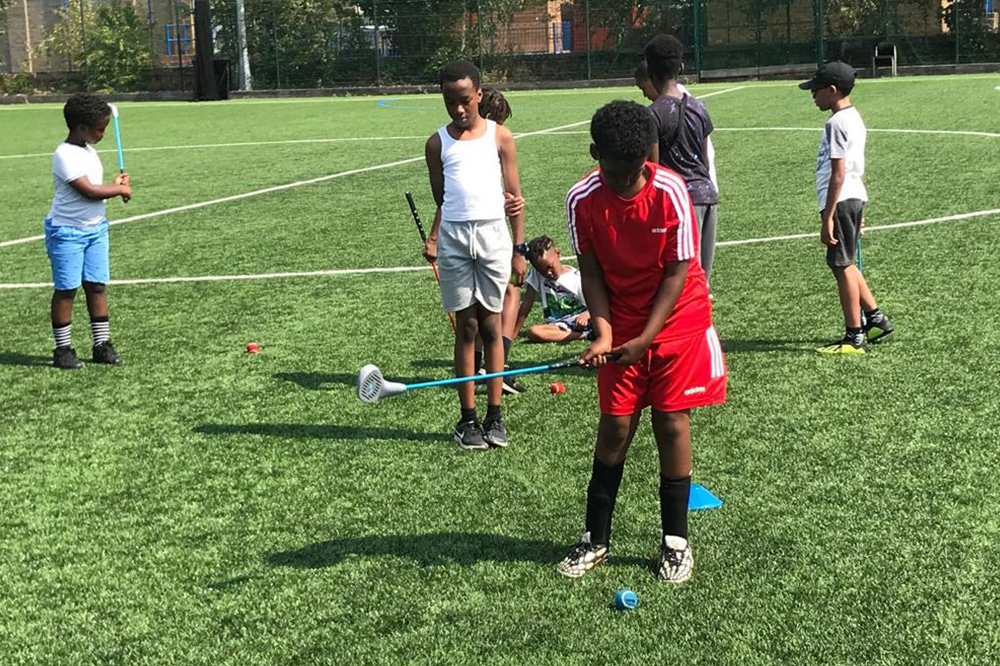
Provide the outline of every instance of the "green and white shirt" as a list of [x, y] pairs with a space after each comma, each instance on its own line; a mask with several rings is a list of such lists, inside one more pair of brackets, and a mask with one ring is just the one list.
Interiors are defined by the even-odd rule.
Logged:
[[540, 294], [544, 317], [547, 323], [553, 323], [557, 321], [575, 317], [586, 312], [587, 306], [583, 292], [580, 272], [575, 267], [565, 266], [567, 270], [554, 281], [543, 277], [539, 272], [532, 268], [528, 273], [526, 284]]

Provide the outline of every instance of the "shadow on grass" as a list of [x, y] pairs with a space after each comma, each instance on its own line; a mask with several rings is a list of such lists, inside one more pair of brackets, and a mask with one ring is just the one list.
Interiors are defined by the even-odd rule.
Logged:
[[[539, 540], [529, 540], [495, 534], [447, 532], [407, 535], [385, 535], [337, 539], [314, 543], [296, 550], [273, 553], [267, 557], [267, 562], [273, 566], [312, 569], [334, 566], [353, 556], [367, 557], [406, 557], [421, 566], [473, 565], [484, 561], [503, 562], [527, 561], [553, 566], [570, 551], [571, 545]], [[643, 559], [623, 557], [608, 561], [613, 564], [635, 565], [648, 563]]]
[[52, 364], [52, 356], [39, 356], [27, 355], [15, 352], [0, 352], [0, 366], [4, 365], [9, 366], [46, 366]]
[[366, 440], [395, 440], [436, 442], [440, 443], [449, 441], [449, 434], [420, 432], [403, 429], [325, 424], [254, 423], [246, 424], [203, 424], [192, 428], [193, 432], [209, 435], [262, 435], [279, 438], [292, 439]]
[[723, 351], [727, 353], [779, 352], [796, 353], [814, 352], [815, 348], [831, 341], [827, 340], [737, 340], [721, 339]]

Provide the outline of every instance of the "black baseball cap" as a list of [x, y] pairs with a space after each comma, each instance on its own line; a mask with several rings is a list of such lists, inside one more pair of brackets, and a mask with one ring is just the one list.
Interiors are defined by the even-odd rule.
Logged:
[[799, 84], [799, 88], [805, 90], [817, 90], [832, 85], [836, 87], [843, 94], [848, 95], [854, 89], [856, 73], [853, 67], [841, 61], [834, 61], [820, 65], [810, 80]]

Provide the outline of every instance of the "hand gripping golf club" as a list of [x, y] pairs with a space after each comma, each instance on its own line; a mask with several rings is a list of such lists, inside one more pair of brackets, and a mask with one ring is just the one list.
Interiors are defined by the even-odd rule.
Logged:
[[[120, 175], [124, 173], [124, 164], [122, 140], [119, 122], [119, 112], [115, 104], [109, 104], [111, 111], [117, 148], [117, 155]], [[129, 197], [123, 195], [122, 199], [124, 203], [128, 203]]]
[[[417, 228], [422, 241], [426, 242], [427, 238], [413, 198], [411, 192], [406, 192], [405, 196], [409, 205], [410, 211]], [[440, 278], [438, 268], [436, 262], [430, 262], [438, 285], [440, 286]], [[450, 312], [446, 312], [450, 322], [454, 333], [456, 326], [454, 315]]]
[[[373, 364], [366, 365], [359, 371], [357, 380], [358, 396], [362, 402], [372, 404], [383, 398], [395, 396], [411, 390], [423, 388], [451, 385], [468, 382], [479, 382], [499, 377], [543, 372], [573, 367], [580, 367], [579, 359], [570, 360], [492, 373], [407, 384], [386, 380], [377, 366]], [[620, 357], [620, 354], [607, 354], [606, 359], [613, 361]]]

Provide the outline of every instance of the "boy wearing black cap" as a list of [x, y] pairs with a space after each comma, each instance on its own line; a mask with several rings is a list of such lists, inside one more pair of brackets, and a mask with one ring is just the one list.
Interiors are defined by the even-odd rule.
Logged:
[[[816, 187], [821, 218], [820, 240], [827, 246], [827, 262], [836, 278], [847, 331], [843, 339], [816, 349], [820, 354], [863, 354], [869, 351], [868, 339], [873, 341], [892, 333], [894, 326], [880, 310], [861, 272], [855, 265], [856, 251], [862, 224], [864, 206], [868, 198], [863, 179], [865, 164], [866, 127], [850, 96], [855, 84], [855, 70], [845, 63], [837, 61], [821, 65], [811, 80], [801, 83], [799, 88], [812, 91], [814, 102], [820, 110], [831, 111], [831, 118], [826, 122], [817, 160]], [[865, 321], [860, 320], [863, 308]]]

